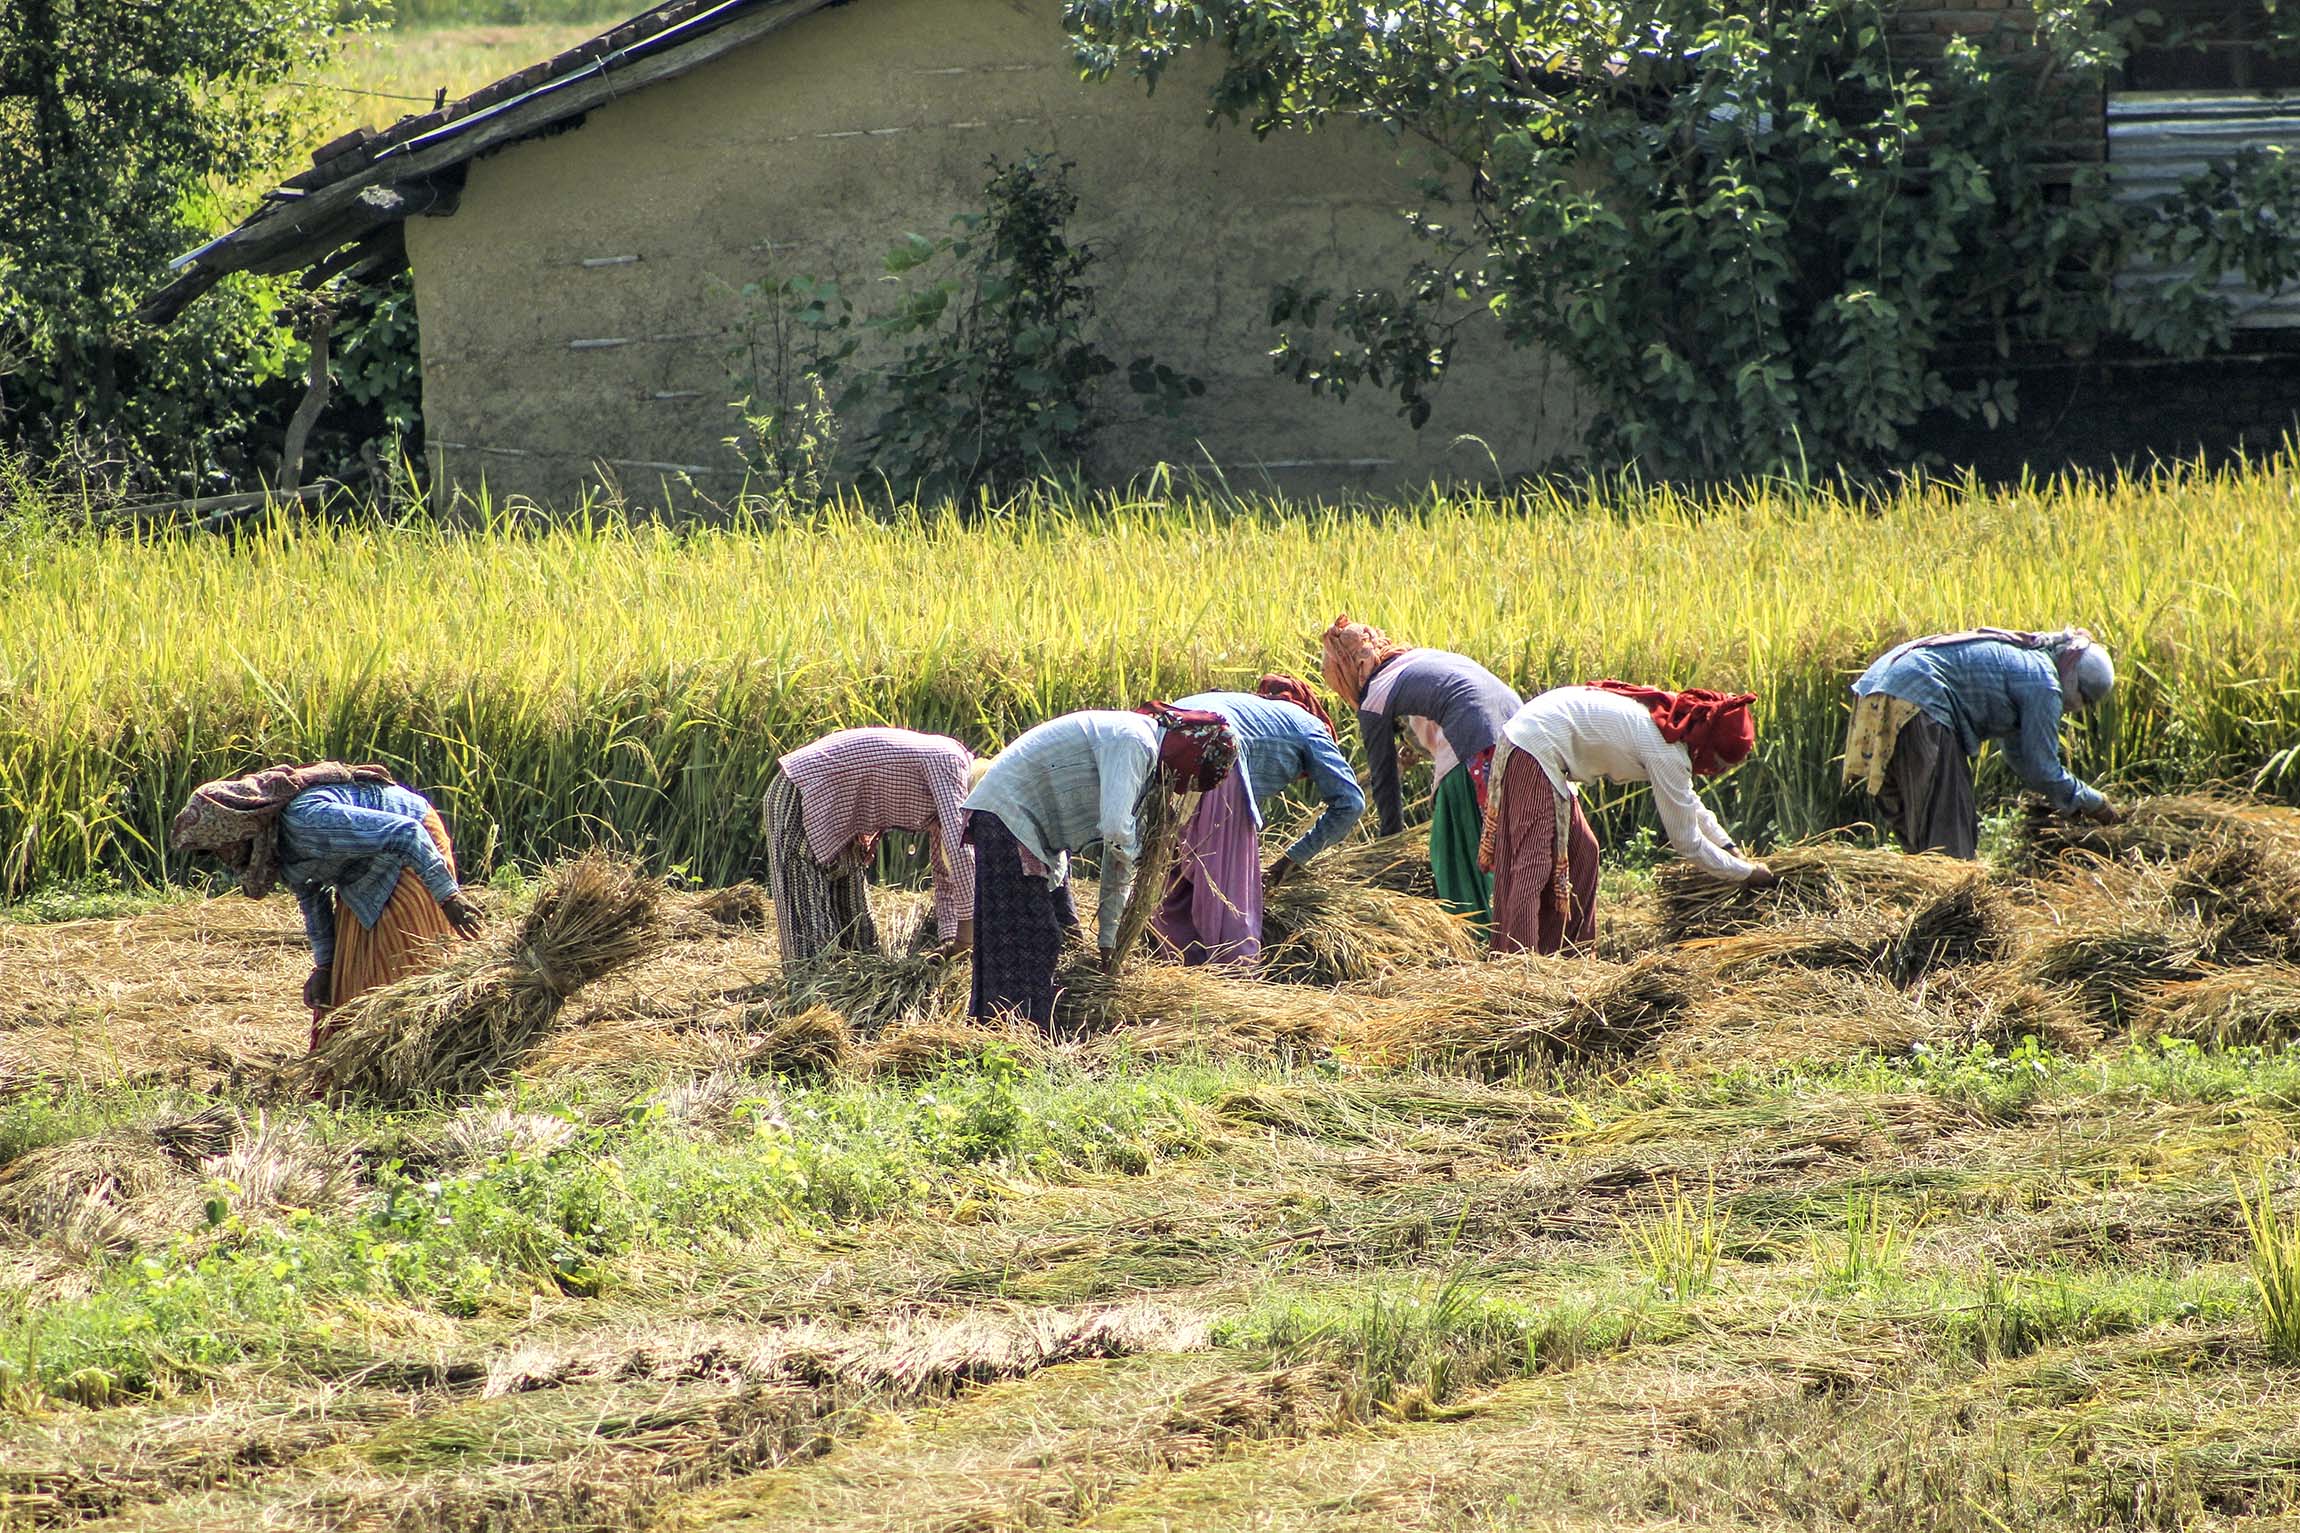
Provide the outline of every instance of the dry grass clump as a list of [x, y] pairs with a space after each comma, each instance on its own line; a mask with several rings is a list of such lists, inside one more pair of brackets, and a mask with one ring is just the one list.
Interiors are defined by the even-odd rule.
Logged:
[[1403, 969], [1474, 962], [1482, 955], [1482, 945], [1470, 923], [1435, 900], [1336, 876], [1317, 864], [1296, 873], [1265, 893], [1260, 971], [1265, 978], [1287, 983], [1326, 986], [1363, 982]]
[[1104, 1049], [1155, 1057], [1194, 1054], [1213, 1056], [1273, 1055], [1329, 1049], [1343, 1033], [1352, 1012], [1338, 997], [1291, 985], [1261, 981], [1218, 966], [1140, 965], [1111, 978], [1088, 966], [1068, 975], [1057, 1004], [1057, 1019], [1066, 1029], [1111, 1034]]
[[439, 967], [359, 997], [339, 1012], [340, 1031], [297, 1072], [305, 1083], [353, 1097], [389, 1103], [425, 1093], [470, 1094], [509, 1073], [546, 1037], [568, 996], [606, 973], [649, 957], [662, 946], [661, 885], [629, 862], [596, 851], [554, 869], [532, 907], [516, 924], [447, 950]]
[[748, 1039], [740, 1060], [746, 1068], [792, 1075], [828, 1074], [846, 1064], [856, 1049], [855, 1033], [845, 1017], [831, 1006], [817, 1004], [794, 1014], [765, 1017], [763, 1029]]
[[2032, 863], [2052, 863], [2077, 852], [2111, 859], [2129, 856], [2149, 862], [2176, 862], [2212, 847], [2238, 841], [2300, 859], [2300, 811], [2229, 794], [2197, 793], [2160, 795], [2133, 801], [2117, 824], [2108, 826], [2057, 815], [2041, 804], [2032, 806], [2023, 826], [2023, 846]]
[[1914, 911], [1930, 901], [1951, 897], [1980, 877], [1972, 865], [1955, 859], [1823, 842], [1785, 849], [1765, 859], [1780, 881], [1765, 890], [1719, 880], [1680, 860], [1664, 865], [1657, 876], [1663, 936], [1672, 943], [1734, 934], [1757, 926], [1875, 911], [1884, 906]]
[[1047, 1041], [1036, 1029], [1023, 1025], [989, 1025], [958, 1018], [929, 1018], [896, 1027], [851, 1058], [851, 1067], [861, 1074], [907, 1080], [934, 1074], [954, 1065], [997, 1050], [1028, 1064], [1045, 1064], [1051, 1056]]
[[1350, 841], [1330, 848], [1318, 856], [1315, 866], [1329, 877], [1341, 883], [1366, 885], [1434, 901], [1438, 892], [1429, 859], [1429, 828], [1425, 823], [1386, 837]]
[[1527, 954], [1500, 958], [1477, 966], [1402, 974], [1376, 987], [1365, 1005], [1360, 1042], [1370, 1057], [1388, 1064], [1437, 1059], [1496, 1076], [1549, 1060], [1633, 1051], [1648, 1045], [1682, 1016], [1692, 997], [1682, 962], [1660, 954], [1622, 966], [1593, 959], [1549, 958]]
[[2300, 966], [2273, 964], [2227, 969], [2192, 979], [2170, 981], [2154, 987], [2134, 1016], [2137, 1027], [2146, 1033], [2168, 1035], [2220, 1046], [2251, 1044], [2277, 1046], [2300, 1037]]
[[924, 953], [833, 950], [784, 969], [785, 997], [775, 1009], [786, 1016], [824, 1007], [844, 1018], [856, 1037], [870, 1039], [892, 1028], [932, 1020], [955, 1020], [967, 1010], [972, 971], [965, 961], [952, 962]]
[[308, 1123], [280, 1120], [259, 1112], [251, 1121], [230, 1105], [218, 1105], [194, 1114], [171, 1113], [27, 1152], [0, 1168], [0, 1228], [16, 1239], [50, 1239], [69, 1253], [84, 1256], [170, 1240], [195, 1223], [217, 1183], [233, 1210], [251, 1216], [277, 1208], [327, 1206], [339, 1200], [356, 1176], [352, 1154], [322, 1141]]

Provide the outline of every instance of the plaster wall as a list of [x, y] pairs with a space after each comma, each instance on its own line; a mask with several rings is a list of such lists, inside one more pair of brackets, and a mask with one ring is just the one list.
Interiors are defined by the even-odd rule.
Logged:
[[1096, 246], [1101, 346], [1122, 365], [1143, 353], [1202, 378], [1208, 390], [1177, 423], [1145, 415], [1119, 378], [1111, 380], [1117, 417], [1091, 470], [1119, 482], [1162, 462], [1220, 471], [1232, 488], [1327, 496], [1534, 468], [1575, 443], [1584, 412], [1564, 368], [1502, 345], [1490, 328], [1467, 334], [1429, 426], [1411, 431], [1388, 396], [1365, 395], [1338, 406], [1273, 373], [1267, 307], [1273, 284], [1302, 275], [1340, 290], [1396, 282], [1414, 245], [1401, 217], [1430, 163], [1354, 126], [1258, 141], [1239, 126], [1207, 124], [1202, 77], [1173, 72], [1153, 96], [1132, 80], [1080, 81], [1053, 0], [863, 0], [819, 12], [704, 67], [596, 110], [574, 128], [474, 162], [456, 214], [407, 224], [421, 322], [426, 430], [443, 483], [564, 505], [603, 472], [639, 504], [679, 503], [678, 475], [715, 495], [735, 488], [730, 331], [744, 282], [791, 272], [835, 277], [865, 307], [887, 301], [880, 259], [902, 233], [943, 234], [955, 213], [979, 206], [989, 159], [1038, 150], [1072, 159], [1080, 206], [1070, 232]]

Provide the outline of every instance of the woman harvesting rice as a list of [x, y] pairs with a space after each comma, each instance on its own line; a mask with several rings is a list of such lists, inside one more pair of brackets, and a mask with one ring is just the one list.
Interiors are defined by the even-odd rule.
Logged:
[[1046, 1029], [1052, 1022], [1055, 971], [1062, 943], [1078, 922], [1067, 884], [1069, 853], [1101, 845], [1099, 946], [1105, 969], [1117, 966], [1116, 944], [1142, 843], [1142, 815], [1156, 792], [1210, 791], [1226, 776], [1237, 753], [1227, 723], [1216, 713], [1153, 705], [1143, 713], [1089, 709], [1035, 725], [999, 754], [966, 800], [969, 837], [976, 855], [976, 934], [971, 1012], [978, 1020], [1018, 1014]]
[[1579, 802], [1579, 785], [1585, 781], [1647, 782], [1670, 842], [1679, 853], [1719, 878], [1763, 886], [1775, 881], [1770, 869], [1737, 856], [1732, 839], [1694, 791], [1694, 777], [1718, 775], [1748, 757], [1755, 743], [1750, 694], [1725, 694], [1695, 689], [1673, 692], [1611, 680], [1547, 691], [1525, 704], [1506, 724], [1494, 765], [1481, 862], [1494, 872], [1495, 950], [1556, 954], [1565, 944], [1584, 945], [1594, 940], [1599, 847]]
[[1979, 825], [1972, 764], [1984, 741], [1996, 740], [2015, 773], [2061, 813], [2113, 824], [2119, 816], [2098, 791], [2075, 778], [2063, 764], [2059, 731], [2065, 711], [2089, 709], [2106, 697], [2116, 681], [2112, 658], [2083, 628], [2044, 633], [1978, 629], [1912, 640], [1882, 655], [1854, 684], [1855, 703], [1845, 751], [1845, 781], [1862, 785], [1876, 798], [1904, 851], [1939, 851], [1968, 860], [1976, 857]]
[[394, 783], [386, 768], [325, 762], [304, 766], [283, 765], [245, 776], [211, 782], [197, 788], [170, 827], [170, 843], [181, 850], [211, 852], [237, 872], [242, 892], [259, 899], [283, 881], [299, 901], [314, 962], [302, 994], [312, 1013], [311, 1047], [316, 1051], [330, 1033], [327, 1016], [361, 993], [393, 982], [416, 969], [431, 946], [452, 936], [476, 936], [482, 919], [457, 882], [451, 842], [436, 810], [423, 796]]
[[865, 873], [879, 837], [892, 830], [926, 833], [931, 847], [934, 910], [943, 956], [971, 947], [974, 903], [973, 855], [964, 843], [963, 803], [978, 769], [968, 747], [949, 737], [891, 728], [841, 730], [784, 757], [762, 803], [781, 953], [785, 962], [805, 960], [833, 946], [877, 951], [878, 940], [867, 902]]
[[[1227, 720], [1240, 752], [1235, 768], [1201, 802], [1181, 832], [1172, 873], [1152, 927], [1162, 944], [1186, 964], [1253, 961], [1260, 952], [1264, 886], [1279, 882], [1348, 832], [1364, 809], [1364, 794], [1337, 742], [1331, 719], [1304, 679], [1274, 672], [1261, 678], [1254, 693], [1211, 692], [1178, 699], [1176, 707], [1215, 712]], [[1258, 851], [1262, 803], [1301, 779], [1309, 781], [1325, 808], [1313, 826], [1264, 871]]]
[[1478, 861], [1491, 759], [1503, 726], [1521, 704], [1517, 694], [1491, 672], [1467, 657], [1438, 650], [1409, 648], [1391, 641], [1382, 631], [1342, 615], [1322, 636], [1322, 672], [1329, 685], [1355, 708], [1369, 767], [1369, 787], [1383, 836], [1403, 829], [1397, 733], [1401, 721], [1420, 720], [1423, 741], [1431, 748], [1435, 784], [1430, 840], [1432, 869], [1441, 898], [1484, 928], [1492, 916], [1492, 884]]

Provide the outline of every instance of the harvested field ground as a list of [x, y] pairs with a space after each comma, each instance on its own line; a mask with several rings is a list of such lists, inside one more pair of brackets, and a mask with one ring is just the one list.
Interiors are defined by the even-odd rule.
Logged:
[[[908, 955], [784, 974], [749, 892], [664, 896], [661, 950], [577, 992], [491, 1089], [391, 1106], [294, 1096], [280, 1073], [304, 1050], [300, 936], [291, 902], [199, 901], [125, 919], [0, 928], [0, 1527], [117, 1529], [1900, 1528], [2266, 1527], [2300, 1516], [2300, 1378], [2255, 1285], [2245, 1199], [2292, 1219], [2300, 1119], [2300, 883], [2291, 813], [2186, 798], [2148, 803], [2120, 837], [2030, 835], [2014, 868], [1976, 870], [1829, 845], [1783, 851], [1778, 892], [1730, 897], [1672, 871], [1617, 902], [1602, 958], [1431, 962], [1320, 929], [1321, 912], [1367, 907], [1323, 890], [1291, 912], [1297, 939], [1260, 979], [1137, 963], [1115, 982], [1075, 981], [1063, 1040], [977, 1030], [956, 1019], [965, 975]], [[882, 923], [907, 950], [919, 900], [894, 894]]]

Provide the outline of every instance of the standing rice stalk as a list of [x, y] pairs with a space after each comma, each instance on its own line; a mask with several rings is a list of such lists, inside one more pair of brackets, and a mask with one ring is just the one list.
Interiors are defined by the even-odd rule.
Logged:
[[1677, 1185], [1660, 1192], [1658, 1211], [1619, 1220], [1621, 1232], [1635, 1264], [1643, 1271], [1661, 1298], [1682, 1301], [1698, 1297], [1715, 1286], [1722, 1237], [1731, 1217], [1717, 1215], [1714, 1185], [1699, 1205]]
[[553, 870], [533, 905], [518, 921], [472, 942], [445, 948], [436, 967], [361, 996], [338, 1012], [338, 1032], [295, 1072], [298, 1084], [386, 1104], [429, 1093], [466, 1094], [508, 1075], [549, 1034], [567, 997], [603, 975], [654, 955], [662, 947], [661, 885], [629, 861], [595, 851]]
[[2272, 1189], [2265, 1165], [2258, 1169], [2252, 1194], [2239, 1181], [2234, 1188], [2247, 1236], [2252, 1280], [2259, 1303], [2264, 1341], [2272, 1358], [2285, 1363], [2300, 1361], [2300, 1215], [2280, 1218], [2273, 1207]]

